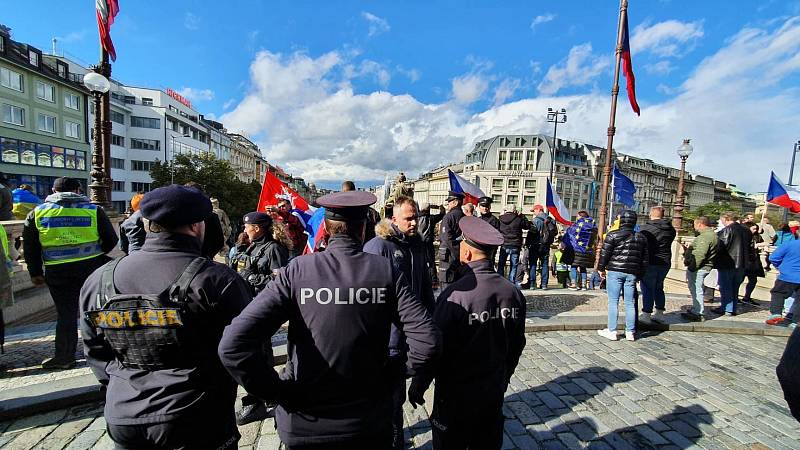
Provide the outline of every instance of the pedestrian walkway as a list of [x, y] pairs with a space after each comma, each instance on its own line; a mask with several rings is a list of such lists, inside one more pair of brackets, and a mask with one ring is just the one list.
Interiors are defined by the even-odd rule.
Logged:
[[[800, 429], [789, 413], [773, 371], [785, 344], [785, 338], [685, 332], [647, 333], [637, 342], [609, 341], [598, 336], [592, 331], [559, 331], [528, 334], [528, 343], [507, 392], [503, 412], [506, 417], [503, 449], [571, 449], [575, 448], [614, 449], [793, 449], [800, 448]], [[93, 403], [0, 423], [0, 449], [110, 449], [113, 445], [106, 433], [100, 403]], [[431, 430], [428, 416], [432, 403], [432, 391], [428, 391], [424, 408], [405, 407], [407, 449], [431, 449]], [[278, 441], [272, 418], [240, 428], [242, 449], [278, 449]]]

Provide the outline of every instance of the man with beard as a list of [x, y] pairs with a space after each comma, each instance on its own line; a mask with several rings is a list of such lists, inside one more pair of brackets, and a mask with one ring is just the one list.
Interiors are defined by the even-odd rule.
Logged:
[[[425, 249], [417, 232], [417, 210], [415, 202], [409, 197], [401, 196], [395, 200], [391, 219], [384, 219], [375, 228], [376, 236], [365, 244], [364, 252], [383, 256], [389, 259], [394, 267], [400, 271], [410, 283], [412, 292], [428, 311], [433, 312], [434, 297], [426, 263]], [[406, 357], [407, 351], [403, 331], [392, 325], [392, 332], [389, 345], [389, 365], [397, 370], [393, 394], [393, 448], [400, 450], [404, 449], [403, 434], [403, 415], [402, 408], [405, 401]]]

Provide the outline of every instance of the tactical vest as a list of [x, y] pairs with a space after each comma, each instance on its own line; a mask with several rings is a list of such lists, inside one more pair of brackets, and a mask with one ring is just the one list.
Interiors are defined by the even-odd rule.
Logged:
[[74, 262], [93, 258], [102, 254], [99, 235], [97, 228], [97, 206], [87, 202], [78, 202], [64, 206], [54, 203], [45, 203], [36, 207], [34, 211], [35, 226], [38, 230], [42, 251], [44, 266]]
[[[276, 241], [268, 241], [263, 245], [259, 246], [252, 254], [248, 254], [245, 252], [238, 253], [231, 262], [230, 266], [249, 284], [252, 284], [250, 280], [250, 275], [255, 275], [260, 274], [257, 265], [259, 261], [273, 245], [277, 245]], [[271, 273], [266, 274], [261, 274], [262, 275], [271, 275]]]
[[559, 251], [555, 251], [557, 252], [554, 252], [555, 262], [555, 267], [556, 271], [568, 271], [570, 267], [569, 265], [561, 262], [562, 257], [563, 253]]
[[96, 300], [96, 309], [85, 313], [88, 320], [97, 328], [101, 329], [104, 337], [111, 347], [117, 360], [125, 367], [141, 369], [150, 371], [177, 368], [187, 368], [195, 365], [190, 356], [192, 352], [188, 351], [192, 338], [187, 331], [186, 322], [186, 295], [190, 283], [207, 262], [207, 258], [199, 257], [191, 261], [170, 286], [159, 294], [118, 294], [113, 281], [114, 271], [121, 258], [106, 265], [102, 269], [100, 290]]

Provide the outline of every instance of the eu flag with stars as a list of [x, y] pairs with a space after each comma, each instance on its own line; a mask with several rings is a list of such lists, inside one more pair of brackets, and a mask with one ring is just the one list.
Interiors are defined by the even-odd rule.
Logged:
[[628, 207], [632, 207], [635, 203], [634, 195], [636, 191], [636, 188], [632, 180], [620, 172], [615, 163], [613, 170], [613, 188], [616, 201], [623, 204]]

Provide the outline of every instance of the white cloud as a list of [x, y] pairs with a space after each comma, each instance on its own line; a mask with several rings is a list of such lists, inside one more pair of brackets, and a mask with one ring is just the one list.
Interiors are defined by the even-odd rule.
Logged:
[[361, 13], [361, 17], [368, 22], [368, 36], [372, 37], [381, 34], [390, 30], [390, 26], [386, 20], [371, 13], [365, 11]]
[[666, 75], [670, 73], [675, 68], [670, 61], [666, 60], [662, 60], [655, 63], [645, 64], [644, 68], [647, 73], [655, 75]]
[[190, 12], [186, 12], [184, 18], [184, 26], [186, 29], [194, 31], [200, 29], [201, 18], [194, 14]]
[[555, 19], [556, 15], [552, 13], [546, 13], [548, 14], [540, 15], [536, 16], [532, 21], [530, 26], [531, 30], [535, 31], [536, 27], [541, 24], [549, 22]]
[[[243, 130], [259, 142], [266, 157], [310, 181], [381, 180], [387, 171], [415, 174], [446, 162], [459, 161], [478, 139], [485, 139], [500, 133], [551, 133], [545, 118], [546, 107], [566, 107], [571, 121], [558, 128], [560, 136], [605, 146], [609, 103], [608, 94], [599, 91], [567, 96], [548, 94], [494, 106], [474, 115], [459, 102], [424, 103], [408, 95], [395, 95], [388, 92], [354, 93], [342, 71], [349, 62], [337, 51], [313, 57], [301, 52], [287, 55], [259, 52], [251, 66], [250, 92], [220, 120], [231, 130]], [[664, 84], [658, 88], [670, 97], [660, 102], [642, 103], [642, 116], [636, 117], [630, 110], [623, 85], [620, 93], [615, 147], [620, 151], [652, 159], [674, 167], [680, 163], [674, 151], [685, 137], [692, 138], [695, 150], [688, 162], [688, 170], [731, 182], [749, 191], [765, 190], [770, 169], [785, 169], [800, 114], [800, 90], [790, 81], [800, 73], [800, 19], [791, 19], [773, 29], [746, 28], [729, 39], [723, 47], [703, 60], [676, 89]], [[467, 100], [485, 95], [491, 78], [484, 73], [479, 81], [465, 82], [462, 97]]]
[[405, 76], [413, 83], [418, 82], [421, 77], [421, 72], [417, 69], [406, 69], [401, 66], [398, 66], [397, 69], [398, 72]]
[[455, 102], [461, 105], [467, 105], [476, 101], [482, 97], [488, 88], [489, 82], [483, 75], [476, 73], [472, 73], [457, 77], [452, 80], [452, 95]]
[[188, 87], [184, 87], [176, 91], [181, 95], [187, 99], [193, 102], [213, 100], [214, 96], [214, 92], [209, 89], [200, 89]]
[[572, 47], [567, 58], [560, 63], [549, 68], [544, 78], [538, 86], [539, 92], [544, 95], [551, 95], [557, 93], [561, 88], [572, 86], [582, 86], [590, 83], [593, 79], [599, 75], [610, 65], [609, 58], [595, 56], [592, 52], [592, 46], [589, 42], [584, 44]]
[[679, 57], [691, 49], [696, 41], [704, 36], [703, 25], [702, 21], [690, 22], [682, 22], [675, 20], [669, 20], [649, 26], [647, 23], [638, 25], [633, 31], [630, 41], [631, 49], [633, 53], [649, 51], [659, 57]]
[[223, 105], [223, 110], [227, 110], [235, 103], [235, 99], [233, 98], [229, 98]]
[[519, 79], [513, 78], [506, 78], [497, 86], [495, 90], [493, 102], [494, 106], [497, 106], [503, 104], [509, 98], [513, 96], [516, 91], [520, 86], [521, 82]]
[[386, 89], [388, 86], [391, 79], [391, 75], [388, 69], [383, 66], [379, 63], [371, 60], [363, 60], [358, 66], [350, 64], [344, 67], [345, 74], [347, 78], [355, 78], [368, 76], [372, 77], [381, 88]]

